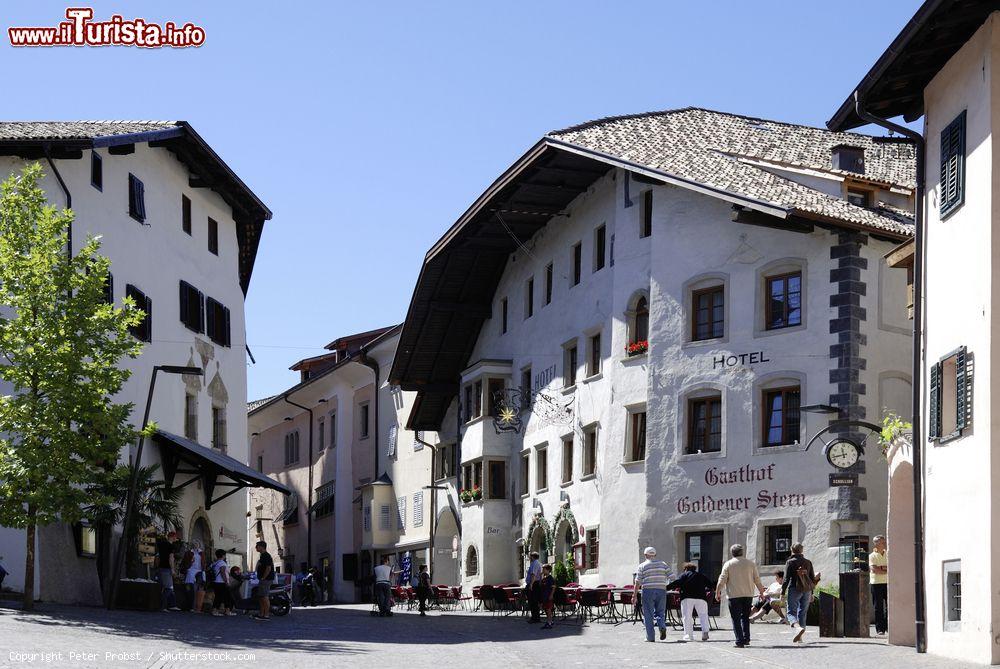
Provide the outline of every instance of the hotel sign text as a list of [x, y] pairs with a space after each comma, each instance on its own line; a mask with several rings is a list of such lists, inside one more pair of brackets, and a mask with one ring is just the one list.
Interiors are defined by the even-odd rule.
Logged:
[[722, 354], [717, 356], [713, 356], [713, 369], [726, 368], [738, 366], [744, 366], [762, 363], [770, 362], [770, 360], [762, 350], [757, 352], [734, 354]]

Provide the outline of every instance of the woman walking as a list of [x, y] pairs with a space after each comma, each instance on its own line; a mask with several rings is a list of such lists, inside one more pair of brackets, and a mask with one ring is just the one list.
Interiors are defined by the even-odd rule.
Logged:
[[691, 641], [693, 634], [693, 619], [696, 611], [698, 615], [702, 641], [709, 641], [709, 633], [708, 598], [713, 589], [713, 585], [708, 578], [698, 571], [696, 564], [688, 562], [683, 565], [683, 572], [681, 576], [666, 586], [667, 591], [676, 590], [680, 592], [680, 604], [684, 633], [682, 641]]
[[787, 620], [795, 632], [793, 642], [801, 642], [806, 630], [806, 617], [812, 598], [812, 593], [820, 579], [821, 575], [814, 573], [812, 562], [803, 556], [803, 543], [797, 542], [792, 547], [792, 557], [786, 562], [782, 593], [787, 592]]
[[215, 552], [216, 560], [210, 566], [208, 570], [209, 578], [214, 594], [214, 599], [212, 605], [212, 616], [230, 615], [236, 615], [234, 610], [235, 604], [228, 581], [229, 574], [227, 570], [227, 563], [225, 559], [225, 551], [219, 548]]

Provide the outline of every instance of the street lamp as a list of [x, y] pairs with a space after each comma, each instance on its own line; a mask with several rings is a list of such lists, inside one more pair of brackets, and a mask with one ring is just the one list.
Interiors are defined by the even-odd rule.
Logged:
[[203, 376], [204, 372], [201, 368], [196, 367], [169, 365], [159, 365], [153, 367], [142, 424], [140, 437], [138, 444], [135, 458], [131, 468], [126, 500], [126, 507], [122, 532], [117, 547], [115, 559], [112, 570], [107, 608], [111, 610], [115, 607], [122, 565], [124, 561], [124, 551], [127, 533], [131, 518], [134, 513], [136, 488], [139, 468], [145, 439], [145, 431], [149, 422], [149, 417], [157, 373], [162, 372], [169, 374]]

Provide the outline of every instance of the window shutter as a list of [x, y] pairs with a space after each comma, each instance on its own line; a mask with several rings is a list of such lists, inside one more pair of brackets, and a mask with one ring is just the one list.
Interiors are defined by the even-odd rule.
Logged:
[[230, 310], [223, 306], [224, 323], [224, 327], [223, 336], [224, 346], [229, 347], [231, 346]]
[[114, 283], [113, 274], [109, 271], [105, 280], [105, 292], [104, 296], [107, 304], [114, 304]]
[[419, 491], [413, 494], [413, 523], [414, 527], [419, 527], [423, 525], [423, 491]]
[[959, 350], [956, 359], [956, 429], [962, 430], [970, 426], [972, 422], [972, 373], [971, 360], [967, 352], [967, 347], [963, 346]]
[[189, 284], [181, 279], [179, 286], [180, 321], [188, 326], [191, 322], [190, 319]]
[[395, 453], [398, 430], [397, 426], [394, 425], [390, 428], [388, 444], [388, 449], [387, 453], [391, 458]]
[[965, 129], [966, 112], [964, 111], [942, 131], [940, 141], [940, 170], [940, 215], [943, 217], [962, 204], [964, 195]]
[[198, 311], [198, 326], [197, 330], [200, 334], [205, 332], [206, 314], [206, 307], [204, 294], [200, 291], [197, 291], [197, 297], [198, 303], [197, 307]]
[[399, 496], [397, 502], [397, 524], [399, 529], [405, 529], [406, 524], [407, 510], [406, 508], [407, 504], [407, 496]]
[[379, 530], [390, 530], [390, 509], [389, 505], [381, 505], [379, 513]]
[[140, 220], [145, 221], [146, 213], [144, 203], [144, 185], [140, 180], [136, 179], [137, 212]]
[[940, 396], [941, 374], [941, 363], [935, 363], [930, 368], [930, 394], [928, 412], [928, 438], [932, 440], [940, 438], [941, 422], [941, 400]]

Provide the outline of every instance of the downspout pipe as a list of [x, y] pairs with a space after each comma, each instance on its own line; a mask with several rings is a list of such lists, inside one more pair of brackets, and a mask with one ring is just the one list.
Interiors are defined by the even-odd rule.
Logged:
[[282, 394], [282, 399], [288, 404], [308, 412], [309, 416], [308, 465], [307, 519], [307, 565], [312, 568], [312, 537], [313, 521], [312, 507], [313, 503], [312, 499], [314, 486], [313, 478], [314, 442], [313, 444], [314, 422], [314, 415], [312, 409], [294, 402], [288, 398], [289, 393]]
[[[67, 209], [72, 209], [72, 196], [58, 169], [52, 159], [49, 144], [46, 143], [42, 145], [44, 155], [49, 166], [57, 180], [65, 196]], [[72, 221], [70, 221], [67, 227], [67, 259], [71, 260], [73, 256], [73, 230]]]
[[925, 178], [926, 145], [924, 137], [918, 132], [866, 112], [860, 92], [856, 89], [854, 96], [856, 113], [863, 120], [898, 133], [914, 141], [916, 148], [916, 190], [914, 240], [915, 244], [914, 265], [912, 351], [912, 415], [913, 467], [914, 543], [916, 652], [925, 654], [927, 645], [926, 626], [926, 590], [924, 574], [923, 491], [924, 468], [922, 458], [923, 443], [921, 433], [923, 334], [925, 327], [923, 322], [924, 306], [923, 286], [925, 279], [925, 211], [924, 200], [926, 187]]

